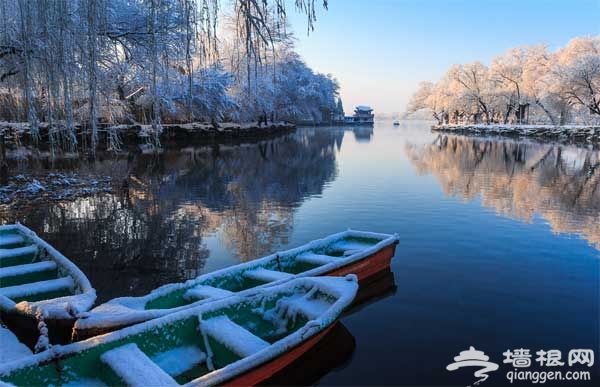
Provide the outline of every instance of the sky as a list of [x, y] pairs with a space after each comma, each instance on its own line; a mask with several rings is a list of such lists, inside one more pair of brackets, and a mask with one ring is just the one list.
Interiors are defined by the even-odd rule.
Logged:
[[372, 105], [376, 113], [403, 112], [410, 97], [422, 80], [438, 81], [452, 64], [480, 61], [488, 65], [492, 58], [510, 48], [524, 45], [544, 43], [552, 50], [562, 47], [574, 36], [600, 36], [600, 0], [329, 0], [329, 10], [322, 9], [320, 0], [315, 0], [319, 5], [315, 30], [307, 35], [306, 16], [290, 12], [290, 23], [297, 39], [296, 48], [308, 65], [317, 71], [334, 75], [340, 83], [342, 100], [347, 114], [358, 104]]

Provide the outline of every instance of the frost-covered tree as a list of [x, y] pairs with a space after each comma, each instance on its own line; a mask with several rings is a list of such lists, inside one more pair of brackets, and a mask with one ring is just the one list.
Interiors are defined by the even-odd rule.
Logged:
[[481, 114], [485, 117], [485, 122], [489, 124], [493, 113], [492, 109], [493, 87], [489, 69], [480, 62], [474, 62], [469, 64], [454, 66], [451, 70], [453, 80], [458, 84], [459, 93], [461, 93], [461, 97], [469, 108], [469, 114], [471, 114], [475, 122], [479, 122]]
[[558, 51], [557, 56], [556, 74], [561, 86], [563, 95], [573, 104], [582, 106], [588, 109], [590, 114], [596, 115], [600, 115], [600, 37], [592, 38], [576, 38], [570, 41], [566, 47]]
[[574, 38], [566, 47], [555, 52], [550, 52], [545, 45], [528, 46], [511, 49], [504, 54], [494, 58], [489, 68], [479, 62], [452, 66], [444, 76], [435, 84], [428, 82], [421, 83], [408, 104], [408, 113], [427, 108], [439, 123], [479, 122], [482, 117], [485, 122], [518, 123], [536, 122], [563, 125], [570, 122], [584, 123], [597, 122], [600, 112], [600, 36], [592, 38]]
[[[275, 52], [277, 43], [285, 39], [286, 2], [307, 16], [307, 24], [311, 30], [316, 20], [315, 8], [321, 3], [326, 7], [327, 0], [234, 0], [230, 2], [211, 0], [0, 0], [0, 120], [28, 121], [31, 134], [38, 139], [41, 127], [53, 148], [73, 150], [78, 146], [95, 149], [100, 140], [106, 139], [108, 148], [118, 148], [119, 140], [113, 124], [138, 122], [151, 125], [153, 134], [158, 135], [165, 120], [184, 121], [247, 114], [235, 102], [234, 79], [221, 63], [219, 52], [218, 19], [223, 5], [232, 12], [236, 43], [240, 46], [248, 80], [254, 72], [256, 83], [248, 82], [247, 90], [257, 106], [272, 103], [258, 91], [266, 88], [272, 101], [276, 89]], [[325, 90], [336, 89], [322, 78], [321, 87]], [[271, 81], [264, 69], [265, 58], [270, 66]], [[329, 104], [320, 100], [322, 106]]]

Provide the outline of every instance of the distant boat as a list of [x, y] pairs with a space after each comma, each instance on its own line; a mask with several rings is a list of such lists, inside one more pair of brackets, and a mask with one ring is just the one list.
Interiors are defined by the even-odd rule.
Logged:
[[400, 125], [400, 122], [398, 120], [394, 120], [393, 123], [394, 126], [396, 126]]
[[26, 227], [18, 224], [0, 226], [0, 315], [5, 324], [19, 335], [38, 338], [39, 320], [42, 316], [50, 335], [50, 341], [68, 342], [73, 325], [80, 313], [88, 311], [96, 300], [96, 293], [87, 278], [76, 265]]
[[230, 296], [237, 292], [250, 289], [258, 290], [267, 286], [301, 276], [335, 275], [340, 276], [353, 273], [362, 281], [388, 268], [399, 239], [396, 235], [349, 230], [319, 239], [302, 246], [244, 263], [228, 267], [184, 282], [164, 285], [141, 297], [120, 297], [98, 306], [76, 322], [74, 329], [74, 338], [82, 339], [105, 333], [144, 321], [153, 319], [185, 309]]
[[178, 386], [182, 384], [197, 386], [232, 385], [257, 385], [288, 366], [318, 343], [333, 328], [342, 312], [352, 303], [358, 289], [357, 276], [349, 275], [344, 278], [336, 277], [310, 277], [296, 278], [282, 284], [264, 288], [259, 291], [248, 290], [233, 296], [136, 325], [105, 335], [68, 345], [54, 347], [48, 351], [0, 365], [0, 384], [7, 383], [18, 386], [39, 385], [81, 385]]

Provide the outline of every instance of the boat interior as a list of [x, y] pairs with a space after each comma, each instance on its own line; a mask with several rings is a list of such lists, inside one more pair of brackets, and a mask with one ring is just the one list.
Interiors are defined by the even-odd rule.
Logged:
[[[157, 381], [166, 386], [184, 384], [268, 348], [273, 348], [271, 345], [301, 329], [307, 322], [320, 316], [329, 309], [336, 299], [317, 288], [302, 284], [278, 293], [249, 298], [201, 313], [185, 313], [183, 317], [163, 321], [155, 320], [140, 330], [139, 326], [128, 328], [133, 333], [125, 337], [106, 341], [78, 352], [69, 353], [68, 346], [64, 348], [66, 352], [61, 358], [48, 361], [40, 367], [36, 365], [14, 371], [5, 381], [27, 380], [30, 385], [122, 385], [139, 386], [156, 385]], [[99, 339], [92, 338], [82, 343], [92, 342]]]
[[75, 286], [73, 279], [67, 275], [62, 275], [60, 268], [48, 255], [48, 251], [39, 247], [29, 238], [15, 228], [11, 229], [0, 230], [0, 295], [8, 298], [17, 303], [23, 301], [31, 302], [61, 297], [71, 295]]
[[218, 276], [211, 277], [201, 281], [190, 287], [177, 290], [151, 300], [145, 304], [145, 309], [168, 309], [183, 306], [195, 302], [212, 298], [220, 298], [233, 292], [237, 292], [279, 280], [289, 278], [296, 274], [300, 274], [361, 252], [379, 243], [381, 239], [358, 237], [346, 237], [323, 247], [301, 251], [294, 249], [294, 254], [285, 252], [259, 266], [240, 271], [227, 271]]

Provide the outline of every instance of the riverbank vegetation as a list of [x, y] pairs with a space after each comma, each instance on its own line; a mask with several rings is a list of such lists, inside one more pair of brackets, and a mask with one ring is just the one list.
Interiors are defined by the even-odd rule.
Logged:
[[453, 65], [437, 83], [422, 82], [409, 103], [408, 111], [413, 113], [425, 109], [429, 111], [439, 124], [537, 124], [564, 125], [568, 124], [589, 125], [600, 124], [600, 36], [574, 38], [566, 46], [551, 52], [546, 45], [527, 46], [510, 49], [505, 53], [492, 59], [490, 66], [477, 61], [471, 63]]
[[[319, 119], [334, 109], [339, 85], [332, 76], [317, 73], [307, 66], [294, 50], [293, 37], [287, 25], [286, 0], [236, 0], [229, 2], [214, 0], [74, 0], [0, 0], [0, 121], [24, 123], [16, 126], [2, 125], [6, 128], [16, 127], [9, 136], [29, 135], [35, 140], [48, 144], [52, 150], [96, 150], [101, 140], [108, 149], [120, 149], [122, 124], [144, 127], [145, 138], [154, 145], [159, 145], [164, 123], [210, 122], [217, 129], [216, 122], [239, 122], [256, 121], [259, 116], [275, 121], [309, 118]], [[319, 0], [295, 0], [290, 7], [306, 15], [309, 31], [313, 29]]]

